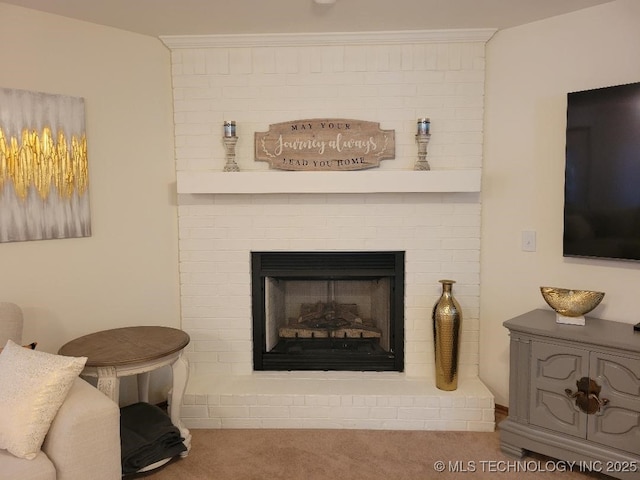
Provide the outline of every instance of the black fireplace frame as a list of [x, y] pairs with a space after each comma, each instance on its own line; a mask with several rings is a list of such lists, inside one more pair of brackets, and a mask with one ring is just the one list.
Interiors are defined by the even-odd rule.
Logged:
[[[404, 371], [404, 341], [405, 251], [397, 251], [281, 252], [277, 250], [267, 252], [251, 252], [253, 336], [253, 367], [255, 371], [311, 370], [372, 371]], [[372, 279], [387, 277], [390, 281], [390, 307], [392, 327], [390, 333], [390, 347], [388, 351], [363, 353], [348, 351], [341, 353], [303, 353], [295, 354], [266, 351], [265, 292], [265, 283], [268, 276], [284, 279], [307, 280], [331, 279], [338, 280]]]

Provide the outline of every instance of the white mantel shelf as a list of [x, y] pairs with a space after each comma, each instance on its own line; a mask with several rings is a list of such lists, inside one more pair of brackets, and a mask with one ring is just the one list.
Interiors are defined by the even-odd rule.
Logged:
[[177, 171], [177, 194], [296, 194], [301, 193], [314, 194], [323, 193], [328, 194], [361, 193], [430, 193], [480, 192], [481, 184], [481, 170], [472, 170], [441, 170], [419, 171], [405, 170], [325, 171], [304, 172], [300, 171], [258, 171], [236, 172], [204, 171]]

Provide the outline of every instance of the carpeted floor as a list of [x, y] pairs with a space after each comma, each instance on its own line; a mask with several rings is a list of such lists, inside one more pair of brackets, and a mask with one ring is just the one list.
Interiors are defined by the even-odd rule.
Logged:
[[193, 480], [216, 479], [245, 480], [322, 480], [329, 479], [352, 480], [417, 480], [428, 479], [453, 480], [466, 478], [510, 480], [522, 479], [561, 480], [611, 479], [602, 475], [568, 471], [566, 463], [540, 456], [527, 456], [519, 463], [513, 458], [501, 453], [499, 446], [499, 433], [418, 431], [308, 430], [216, 430], [192, 429], [192, 449], [187, 457], [177, 459], [155, 471], [127, 477], [125, 479], [170, 480]]

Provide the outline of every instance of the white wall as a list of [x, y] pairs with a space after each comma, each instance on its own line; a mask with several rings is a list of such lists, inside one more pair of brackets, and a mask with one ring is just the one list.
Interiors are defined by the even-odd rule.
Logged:
[[[253, 160], [253, 132], [268, 130], [271, 123], [308, 118], [352, 118], [379, 122], [382, 128], [395, 130], [396, 159], [382, 161], [380, 170], [412, 170], [418, 154], [415, 142], [416, 118], [430, 116], [432, 131], [428, 160], [434, 170], [471, 169], [481, 166], [484, 75], [484, 45], [491, 32], [476, 32], [474, 41], [467, 35], [444, 35], [434, 40], [433, 35], [416, 33], [399, 43], [394, 35], [380, 34], [366, 45], [357, 35], [339, 45], [319, 35], [310, 40], [302, 34], [283, 46], [277, 36], [266, 35], [259, 40], [236, 37], [235, 42], [243, 47], [230, 47], [218, 37], [212, 36], [205, 47], [201, 38], [193, 46], [180, 37], [165, 40], [172, 48], [177, 169], [184, 172], [223, 171], [224, 151], [221, 138], [223, 119], [236, 119], [238, 134], [237, 160], [241, 170], [267, 170], [266, 163]], [[456, 279], [454, 291], [464, 310], [460, 367], [461, 375], [478, 376], [478, 305], [480, 206], [477, 194], [267, 195], [204, 195], [179, 196], [181, 282], [183, 327], [192, 337], [189, 357], [194, 377], [203, 374], [251, 374], [250, 251], [289, 250], [406, 250], [405, 371], [410, 376], [433, 376], [434, 366], [431, 309], [441, 293], [440, 278]], [[343, 172], [357, 186], [360, 172]], [[288, 172], [292, 180], [305, 172]]]
[[15, 7], [0, 3], [2, 26], [0, 30], [0, 87], [32, 90], [83, 97], [85, 101], [89, 165], [92, 236], [88, 238], [9, 243], [0, 244], [0, 300], [18, 303], [25, 312], [25, 340], [39, 342], [39, 349], [54, 353], [64, 343], [80, 335], [113, 327], [156, 324], [176, 327], [180, 325], [174, 155], [170, 55], [165, 46], [157, 39]]
[[[640, 263], [569, 259], [562, 256], [562, 211], [563, 205], [566, 92], [640, 81], [640, 3], [635, 0], [619, 0], [615, 2], [519, 27], [498, 32], [488, 43], [486, 92], [481, 263], [481, 313], [480, 376], [496, 396], [496, 404], [508, 405], [508, 334], [502, 323], [512, 317], [536, 308], [547, 308], [538, 290], [542, 285], [601, 290], [606, 293], [603, 303], [590, 315], [627, 323], [638, 323], [640, 274]], [[520, 251], [522, 230], [535, 230], [537, 234], [537, 251], [532, 253]]]

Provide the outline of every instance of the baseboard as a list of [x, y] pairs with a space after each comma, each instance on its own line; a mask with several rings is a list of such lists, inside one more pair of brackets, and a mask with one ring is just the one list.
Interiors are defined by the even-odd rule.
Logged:
[[508, 407], [501, 405], [496, 404], [494, 408], [495, 409], [495, 413], [501, 415], [508, 416]]

